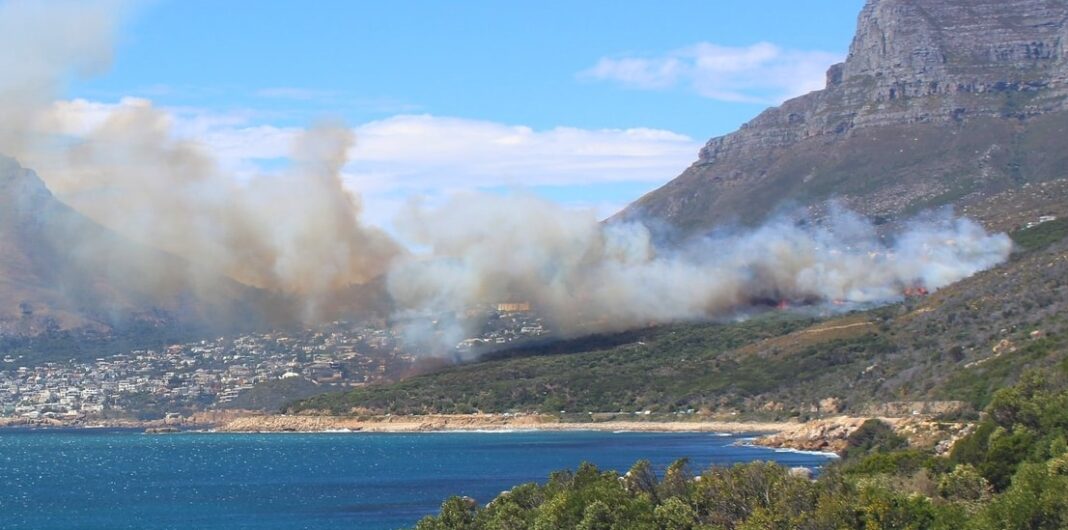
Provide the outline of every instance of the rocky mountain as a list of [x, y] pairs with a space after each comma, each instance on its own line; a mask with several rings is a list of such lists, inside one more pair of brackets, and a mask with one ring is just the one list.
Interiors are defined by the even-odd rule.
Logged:
[[698, 160], [673, 181], [641, 198], [618, 215], [623, 218], [657, 218], [694, 231], [726, 223], [756, 224], [783, 207], [804, 206], [819, 214], [820, 204], [835, 198], [851, 208], [885, 221], [946, 203], [963, 207], [1010, 188], [1068, 176], [1068, 153], [1063, 144], [1068, 122], [1068, 4], [1062, 0], [869, 0], [859, 16], [858, 27], [847, 60], [828, 69], [826, 88], [770, 108], [732, 134], [711, 139], [700, 152]]
[[206, 271], [199, 271], [186, 261], [125, 239], [72, 210], [54, 197], [36, 174], [9, 158], [0, 157], [0, 336], [36, 336], [55, 331], [74, 330], [107, 333], [116, 327], [137, 323], [152, 325], [222, 323], [232, 314], [254, 321], [262, 316], [260, 309], [264, 296], [256, 290]]

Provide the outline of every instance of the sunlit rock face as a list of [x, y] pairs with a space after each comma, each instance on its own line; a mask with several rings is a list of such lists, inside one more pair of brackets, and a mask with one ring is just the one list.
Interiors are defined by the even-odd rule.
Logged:
[[698, 160], [675, 180], [643, 197], [620, 214], [624, 218], [652, 216], [686, 228], [703, 229], [726, 223], [757, 224], [781, 206], [814, 206], [829, 198], [838, 198], [854, 210], [884, 218], [943, 204], [963, 205], [989, 194], [1026, 183], [1068, 176], [1068, 154], [1054, 145], [1068, 126], [1068, 62], [1064, 50], [1068, 37], [1068, 4], [1058, 0], [870, 0], [859, 15], [857, 32], [845, 62], [829, 67], [826, 88], [768, 109], [734, 133], [711, 139], [699, 154]]

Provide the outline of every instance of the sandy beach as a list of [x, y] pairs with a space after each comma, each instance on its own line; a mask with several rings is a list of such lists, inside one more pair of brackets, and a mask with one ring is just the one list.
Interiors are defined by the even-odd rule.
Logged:
[[561, 422], [550, 416], [532, 415], [511, 416], [483, 414], [460, 415], [393, 416], [351, 417], [308, 415], [264, 415], [239, 417], [216, 426], [218, 432], [317, 432], [340, 431], [381, 432], [484, 431], [534, 430], [555, 431], [578, 431], [582, 430], [656, 432], [731, 432], [773, 433], [780, 432], [798, 424], [793, 422], [678, 421], [674, 422], [646, 421]]

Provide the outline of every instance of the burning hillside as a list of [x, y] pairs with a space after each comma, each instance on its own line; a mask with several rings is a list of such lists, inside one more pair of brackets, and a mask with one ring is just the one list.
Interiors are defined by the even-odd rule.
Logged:
[[[0, 7], [0, 58], [12, 74], [0, 79], [0, 150], [37, 169], [50, 189], [77, 211], [132, 240], [179, 257], [195, 265], [161, 275], [157, 261], [116, 255], [72, 230], [66, 236], [79, 242], [76, 258], [84, 268], [109, 268], [108, 258], [121, 259], [133, 272], [111, 280], [139, 283], [139, 293], [166, 299], [178, 292], [218, 292], [221, 278], [229, 277], [292, 301], [278, 307], [309, 323], [370, 306], [388, 307], [397, 314], [461, 314], [470, 307], [504, 301], [529, 301], [562, 335], [618, 330], [647, 324], [718, 317], [765, 300], [778, 303], [873, 302], [901, 297], [903, 284], [936, 289], [1003, 261], [1012, 247], [1006, 235], [989, 235], [974, 223], [945, 214], [913, 222], [888, 243], [876, 237], [872, 224], [849, 212], [837, 212], [821, 223], [801, 225], [779, 218], [756, 228], [720, 231], [679, 244], [662, 244], [642, 221], [601, 223], [592, 212], [567, 209], [532, 196], [460, 195], [437, 208], [410, 207], [396, 223], [406, 245], [363, 221], [363, 198], [343, 182], [342, 171], [359, 145], [351, 129], [339, 123], [320, 124], [295, 133], [288, 166], [274, 172], [242, 176], [226, 170], [203, 145], [175, 133], [170, 114], [145, 100], [129, 99], [96, 108], [85, 102], [57, 99], [71, 72], [91, 72], [108, 64], [117, 15], [110, 4], [9, 4]], [[438, 322], [433, 333], [452, 345], [471, 334]], [[67, 41], [66, 29], [79, 26], [79, 42]]]

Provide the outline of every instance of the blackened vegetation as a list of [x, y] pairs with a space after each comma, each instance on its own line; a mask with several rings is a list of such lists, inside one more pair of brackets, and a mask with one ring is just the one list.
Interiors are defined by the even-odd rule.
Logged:
[[514, 358], [561, 355], [578, 353], [601, 349], [613, 348], [637, 342], [656, 332], [656, 328], [646, 328], [615, 333], [600, 334], [564, 339], [551, 338], [540, 340], [536, 340], [520, 346], [501, 350], [489, 351], [479, 357], [480, 361], [502, 360]]

